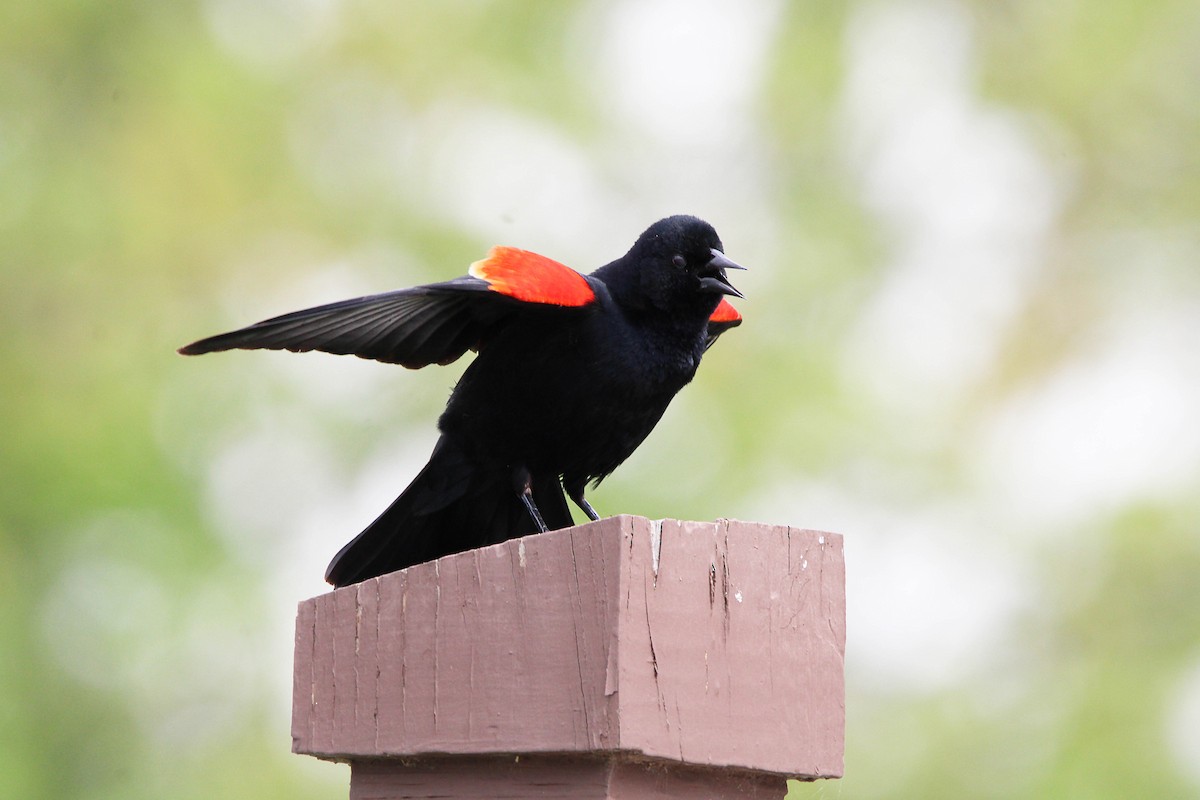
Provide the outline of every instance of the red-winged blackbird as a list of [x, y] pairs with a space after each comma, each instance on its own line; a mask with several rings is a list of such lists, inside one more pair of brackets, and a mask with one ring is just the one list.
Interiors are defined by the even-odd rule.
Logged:
[[463, 278], [349, 300], [291, 313], [187, 345], [178, 351], [186, 356], [231, 349], [281, 349], [349, 354], [412, 368], [453, 362], [471, 348], [479, 353], [455, 387], [438, 424], [441, 434], [429, 461], [405, 491], [375, 521], [337, 553], [326, 571], [326, 581], [340, 587], [448, 554], [573, 524], [563, 491], [593, 520], [600, 518], [583, 496], [588, 481], [594, 486], [624, 461], [649, 434], [677, 392], [692, 379], [704, 352], [722, 332], [741, 323], [741, 316], [721, 296], [742, 296], [729, 282], [724, 270], [741, 267], [728, 259], [713, 227], [698, 218], [680, 215], [658, 221], [641, 235], [627, 254], [585, 276], [547, 258], [515, 248], [496, 247]]

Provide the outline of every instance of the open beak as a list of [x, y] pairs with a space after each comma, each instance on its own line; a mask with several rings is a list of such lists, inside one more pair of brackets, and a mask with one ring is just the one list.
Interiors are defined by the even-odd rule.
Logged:
[[724, 270], [731, 269], [744, 270], [746, 268], [729, 259], [721, 251], [711, 248], [712, 258], [700, 272], [700, 284], [703, 290], [739, 297], [743, 297], [742, 293], [733, 286], [726, 275]]

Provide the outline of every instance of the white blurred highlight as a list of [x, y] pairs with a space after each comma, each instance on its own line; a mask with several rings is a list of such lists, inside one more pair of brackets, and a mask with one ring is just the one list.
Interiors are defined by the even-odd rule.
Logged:
[[283, 69], [301, 58], [335, 30], [340, 10], [340, 0], [206, 0], [202, 5], [204, 16], [215, 39], [225, 50], [249, 66], [264, 70]]
[[1040, 159], [1019, 118], [979, 102], [971, 85], [973, 44], [967, 19], [957, 6], [935, 2], [864, 5], [848, 29], [848, 75], [843, 104], [848, 163], [859, 181], [864, 201], [891, 233], [891, 255], [881, 285], [861, 316], [847, 350], [848, 369], [855, 381], [886, 405], [912, 413], [940, 414], [981, 378], [996, 353], [1003, 334], [1020, 309], [1059, 204], [1057, 182]]
[[1196, 412], [1200, 407], [1200, 364], [1194, 355], [1200, 351], [1200, 308], [1159, 305], [1154, 312], [1135, 313], [1114, 322], [1108, 336], [1043, 381], [1009, 399], [982, 429], [976, 465], [979, 484], [988, 487], [1013, 518], [1033, 526], [1038, 535], [1110, 513], [1129, 503], [1143, 499], [1168, 498], [1200, 477], [1200, 427], [1196, 423]]
[[741, 138], [751, 131], [752, 105], [764, 78], [769, 47], [765, 46], [782, 6], [779, 2], [759, 0], [735, 4], [713, 0], [627, 0], [602, 5], [599, 84], [601, 101], [609, 103], [610, 120], [674, 147], [710, 147], [724, 145]]
[[1168, 752], [1180, 772], [1200, 788], [1200, 657], [1197, 657], [1188, 670], [1184, 672], [1166, 704], [1165, 723], [1165, 735]]

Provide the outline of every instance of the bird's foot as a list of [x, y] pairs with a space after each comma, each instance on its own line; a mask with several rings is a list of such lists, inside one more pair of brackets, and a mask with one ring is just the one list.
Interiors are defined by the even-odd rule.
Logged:
[[600, 520], [600, 516], [587, 500], [585, 499], [583, 486], [566, 488], [567, 494], [571, 499], [585, 514], [590, 520], [595, 521]]
[[521, 465], [513, 469], [513, 484], [521, 500], [540, 532], [544, 533], [549, 530], [533, 498], [531, 485], [532, 477], [528, 469]]

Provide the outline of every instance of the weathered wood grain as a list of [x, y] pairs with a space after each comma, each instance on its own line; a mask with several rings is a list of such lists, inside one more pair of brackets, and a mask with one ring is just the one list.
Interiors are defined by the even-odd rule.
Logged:
[[610, 792], [613, 774], [633, 782], [644, 764], [729, 769], [746, 781], [749, 775], [815, 778], [841, 776], [844, 720], [843, 658], [845, 642], [844, 567], [840, 535], [737, 521], [703, 523], [621, 516], [439, 559], [302, 602], [297, 616], [292, 744], [295, 752], [353, 762], [357, 783], [385, 768], [379, 758], [427, 761], [432, 756], [484, 758], [504, 754], [553, 755], [545, 770], [558, 769], [570, 753], [596, 766]]
[[517, 800], [739, 800], [780, 800], [786, 793], [786, 782], [778, 776], [684, 767], [665, 769], [658, 765], [601, 758], [534, 756], [470, 756], [419, 760], [404, 764], [382, 761], [354, 762], [349, 800]]

